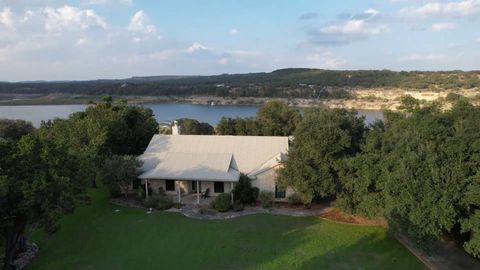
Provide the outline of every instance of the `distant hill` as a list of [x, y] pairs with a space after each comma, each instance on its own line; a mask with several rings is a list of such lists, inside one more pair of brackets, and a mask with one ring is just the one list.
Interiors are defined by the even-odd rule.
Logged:
[[281, 97], [304, 98], [345, 98], [349, 95], [348, 90], [354, 88], [390, 88], [442, 90], [447, 89], [460, 89], [480, 87], [480, 71], [450, 71], [432, 72], [424, 71], [398, 72], [387, 70], [370, 70], [340, 71], [300, 68], [291, 68], [278, 70], [268, 73], [225, 74], [210, 76], [164, 76], [134, 77], [126, 79], [110, 80], [35, 82], [0, 82], [0, 93], [35, 93], [40, 94], [59, 93], [101, 95], [105, 94], [114, 95], [176, 95], [180, 96], [189, 95], [213, 95], [221, 97]]

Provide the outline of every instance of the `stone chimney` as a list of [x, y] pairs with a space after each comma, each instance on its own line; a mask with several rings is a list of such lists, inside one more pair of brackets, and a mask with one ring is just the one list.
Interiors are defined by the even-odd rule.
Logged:
[[177, 121], [174, 121], [172, 128], [172, 135], [180, 135], [181, 133], [181, 127], [179, 126]]

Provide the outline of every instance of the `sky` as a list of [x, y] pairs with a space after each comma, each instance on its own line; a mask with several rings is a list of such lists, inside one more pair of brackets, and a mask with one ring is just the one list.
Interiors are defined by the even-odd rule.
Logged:
[[159, 75], [207, 75], [227, 73], [268, 72], [281, 68], [302, 67], [340, 70], [351, 69], [434, 70], [480, 70], [480, 0], [448, 0], [444, 1], [416, 0], [162, 0], [0, 0], [0, 81], [49, 80], [78, 80]]

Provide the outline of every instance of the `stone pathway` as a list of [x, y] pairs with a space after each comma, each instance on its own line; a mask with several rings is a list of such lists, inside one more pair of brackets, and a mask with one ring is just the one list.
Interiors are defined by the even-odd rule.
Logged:
[[191, 218], [205, 220], [219, 220], [236, 218], [249, 215], [265, 213], [277, 215], [284, 215], [301, 217], [310, 216], [318, 216], [330, 210], [327, 207], [314, 209], [290, 208], [274, 208], [250, 207], [245, 207], [245, 209], [241, 211], [235, 212], [230, 211], [228, 212], [221, 213], [213, 210], [201, 208], [197, 208], [192, 205], [187, 205], [182, 208], [180, 212], [185, 216]]

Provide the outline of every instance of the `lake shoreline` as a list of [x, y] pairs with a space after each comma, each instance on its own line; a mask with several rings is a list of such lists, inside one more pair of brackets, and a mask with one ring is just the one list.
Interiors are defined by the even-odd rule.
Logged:
[[[137, 104], [140, 106], [150, 108], [155, 116], [156, 120], [159, 122], [171, 121], [182, 118], [190, 118], [198, 120], [201, 122], [206, 122], [214, 126], [217, 125], [222, 117], [228, 117], [232, 118], [241, 117], [254, 117], [259, 109], [260, 105], [223, 105], [213, 106], [202, 104], [180, 103], [174, 103], [149, 103]], [[83, 111], [87, 108], [87, 104], [59, 105], [53, 105], [27, 105], [5, 106], [0, 106], [0, 118], [11, 119], [19, 119], [29, 121], [35, 126], [39, 126], [42, 121], [51, 120], [57, 118], [66, 118], [72, 113]], [[366, 117], [366, 122], [371, 123], [378, 119], [383, 119], [383, 111], [379, 110], [357, 110], [358, 114]], [[299, 107], [300, 112], [304, 109]]]
[[[269, 98], [251, 97], [227, 98], [212, 96], [113, 96], [114, 99], [125, 99], [130, 104], [140, 105], [155, 104], [188, 104], [199, 105], [222, 106], [260, 106], [269, 101], [276, 100], [282, 101], [288, 103], [291, 107], [305, 108], [319, 106], [324, 106], [330, 108], [343, 108], [361, 110], [395, 110], [400, 102], [391, 100], [389, 101], [349, 99], [331, 99], [327, 100], [317, 99], [293, 98]], [[93, 102], [98, 102], [102, 100], [102, 96], [78, 96], [61, 94], [41, 95], [33, 95], [25, 94], [23, 95], [16, 95], [11, 99], [0, 99], [0, 106], [59, 105], [87, 105]]]

